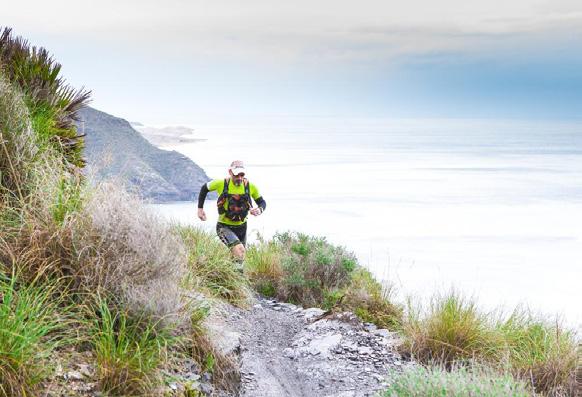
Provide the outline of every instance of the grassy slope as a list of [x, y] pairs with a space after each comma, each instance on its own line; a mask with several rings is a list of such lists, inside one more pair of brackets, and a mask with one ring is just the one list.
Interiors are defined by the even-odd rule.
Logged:
[[[402, 351], [429, 365], [436, 363], [449, 369], [473, 360], [484, 362], [505, 375], [508, 371], [546, 395], [575, 394], [574, 377], [580, 362], [576, 337], [572, 333], [520, 311], [503, 321], [479, 311], [475, 303], [453, 294], [436, 297], [431, 307], [416, 309], [393, 303], [388, 289], [377, 282], [368, 271], [358, 265], [352, 253], [323, 239], [294, 233], [281, 234], [249, 248], [246, 278], [234, 271], [227, 250], [212, 236], [196, 229], [171, 227], [147, 211], [139, 201], [114, 185], [87, 186], [72, 166], [80, 166], [78, 138], [68, 122], [83, 95], [55, 83], [60, 69], [47, 57], [30, 59], [29, 65], [49, 63], [36, 77], [26, 66], [25, 54], [21, 50], [11, 73], [10, 56], [0, 50], [3, 70], [0, 76], [0, 235], [0, 266], [2, 298], [0, 309], [0, 395], [21, 396], [34, 394], [50, 369], [47, 358], [56, 348], [84, 349], [89, 345], [99, 366], [98, 387], [112, 395], [151, 391], [160, 381], [159, 370], [174, 357], [187, 355], [197, 359], [202, 367], [213, 368], [218, 359], [210, 341], [204, 338], [203, 318], [209, 302], [219, 298], [244, 307], [251, 297], [250, 285], [262, 293], [288, 301], [337, 311], [352, 310], [366, 320], [401, 331], [406, 340]], [[52, 97], [35, 97], [37, 79], [14, 81], [14, 70], [28, 70], [24, 75], [47, 80], [47, 86], [52, 88]], [[75, 326], [64, 329], [54, 324], [54, 318], [70, 320]], [[408, 382], [411, 392], [422, 386], [420, 382]], [[461, 375], [471, 383], [475, 377]], [[65, 102], [54, 101], [61, 96]], [[37, 313], [28, 317], [22, 313]]]

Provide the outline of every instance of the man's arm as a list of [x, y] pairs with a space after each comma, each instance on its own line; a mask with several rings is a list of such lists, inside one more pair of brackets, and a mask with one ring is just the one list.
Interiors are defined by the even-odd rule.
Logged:
[[254, 200], [256, 203], [258, 207], [250, 210], [251, 214], [257, 216], [261, 214], [266, 208], [266, 202], [262, 196], [259, 192], [257, 187], [253, 184], [251, 184], [250, 189], [251, 196]]
[[207, 184], [203, 184], [201, 187], [199, 194], [198, 201], [198, 217], [203, 221], [207, 220], [204, 210], [203, 211], [204, 202], [209, 191]]
[[255, 201], [256, 202], [258, 207], [250, 210], [251, 214], [257, 216], [263, 213], [266, 208], [266, 202], [261, 195], [260, 197], [256, 198]]
[[266, 208], [266, 202], [262, 196], [261, 196], [254, 200], [259, 208], [261, 208], [262, 212], [264, 212]]

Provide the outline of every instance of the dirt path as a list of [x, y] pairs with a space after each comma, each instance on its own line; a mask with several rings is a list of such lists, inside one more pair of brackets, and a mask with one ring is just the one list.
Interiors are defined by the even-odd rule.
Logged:
[[363, 326], [351, 313], [334, 318], [320, 319], [315, 321], [322, 312], [318, 309], [302, 309], [293, 305], [260, 299], [250, 310], [233, 310], [225, 320], [230, 331], [240, 335], [241, 397], [325, 397], [372, 396], [385, 387], [385, 377], [391, 371], [399, 370], [403, 364], [394, 350], [395, 336], [385, 330], [376, 330], [374, 326]]

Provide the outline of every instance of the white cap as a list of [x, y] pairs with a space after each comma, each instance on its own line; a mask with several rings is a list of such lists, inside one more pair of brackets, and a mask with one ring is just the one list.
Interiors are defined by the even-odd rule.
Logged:
[[246, 173], [246, 171], [243, 162], [239, 160], [234, 160], [230, 165], [229, 170], [235, 175], [237, 175], [241, 173]]

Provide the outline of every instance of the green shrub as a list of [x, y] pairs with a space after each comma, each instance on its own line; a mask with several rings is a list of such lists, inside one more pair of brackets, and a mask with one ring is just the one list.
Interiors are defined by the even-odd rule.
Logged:
[[274, 244], [279, 246], [281, 250], [283, 274], [279, 287], [278, 296], [281, 299], [310, 306], [323, 304], [326, 295], [331, 291], [343, 288], [349, 284], [352, 268], [347, 264], [356, 263], [355, 256], [341, 247], [328, 243], [325, 238], [308, 236], [301, 233], [287, 233], [277, 234], [273, 237]]
[[271, 241], [265, 242], [262, 238], [258, 243], [251, 246], [247, 252], [247, 266], [249, 278], [254, 288], [260, 293], [293, 303], [308, 306], [319, 306], [329, 310], [340, 311], [348, 310], [354, 312], [365, 321], [372, 322], [382, 327], [396, 328], [402, 315], [402, 309], [391, 302], [390, 289], [377, 282], [369, 271], [359, 266], [353, 253], [348, 252], [345, 248], [332, 245], [325, 238], [309, 236], [301, 233], [287, 232], [276, 234]]
[[56, 332], [66, 327], [67, 322], [59, 313], [59, 306], [61, 302], [57, 294], [58, 290], [56, 284], [42, 285], [38, 284], [24, 285], [19, 285], [15, 276], [9, 278], [4, 275], [0, 274], [0, 396], [22, 396], [37, 395], [39, 384], [48, 373], [48, 362], [52, 352], [59, 343], [56, 337]]
[[491, 370], [479, 369], [455, 368], [451, 371], [438, 367], [426, 368], [418, 365], [392, 377], [390, 385], [383, 395], [385, 397], [468, 397], [472, 396], [479, 397], [529, 397], [533, 395], [523, 383], [515, 380], [508, 374], [498, 374]]

